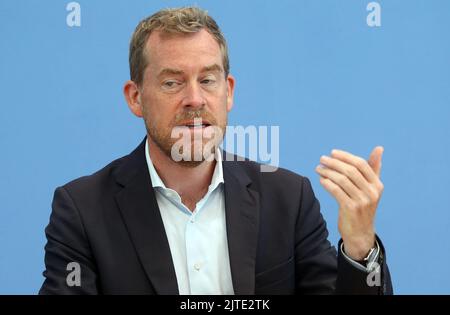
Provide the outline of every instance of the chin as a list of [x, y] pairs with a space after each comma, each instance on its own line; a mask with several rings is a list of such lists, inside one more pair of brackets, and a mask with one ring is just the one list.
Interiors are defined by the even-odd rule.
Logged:
[[176, 162], [180, 165], [184, 167], [190, 168], [194, 168], [200, 165], [205, 162], [205, 160], [197, 161], [188, 161], [182, 160], [178, 162]]

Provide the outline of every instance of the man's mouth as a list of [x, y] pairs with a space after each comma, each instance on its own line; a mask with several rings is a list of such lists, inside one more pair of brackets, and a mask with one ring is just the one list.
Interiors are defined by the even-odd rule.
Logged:
[[209, 122], [200, 120], [198, 121], [190, 121], [180, 124], [180, 126], [184, 126], [192, 129], [197, 128], [205, 128], [211, 126], [211, 125]]

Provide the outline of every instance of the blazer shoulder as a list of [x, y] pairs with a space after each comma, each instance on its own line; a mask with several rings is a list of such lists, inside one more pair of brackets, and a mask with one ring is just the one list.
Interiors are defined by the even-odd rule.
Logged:
[[315, 200], [315, 194], [308, 178], [285, 168], [277, 168], [270, 172], [262, 172], [261, 169], [262, 164], [252, 161], [237, 162], [239, 164], [235, 167], [240, 171], [236, 172], [242, 178], [246, 175], [250, 180], [251, 184], [249, 187], [259, 193], [261, 202], [267, 206], [267, 209], [277, 209], [278, 214], [285, 214], [281, 217], [290, 218], [295, 222], [301, 208], [308, 209]]
[[70, 181], [62, 186], [71, 196], [77, 196], [81, 195], [83, 196], [97, 194], [103, 195], [105, 189], [111, 188], [114, 183], [115, 185], [114, 177], [115, 171], [125, 162], [129, 155], [126, 155], [111, 162], [99, 170], [89, 175], [83, 176]]
[[265, 187], [270, 187], [271, 190], [278, 191], [284, 191], [293, 189], [300, 190], [305, 182], [309, 183], [308, 178], [285, 168], [279, 167], [275, 167], [246, 159], [243, 161], [236, 161], [237, 165], [236, 167], [238, 168], [250, 178], [253, 183], [255, 183], [262, 188]]
[[263, 180], [268, 180], [272, 181], [276, 180], [289, 181], [301, 181], [306, 177], [293, 171], [285, 168], [272, 166], [249, 160], [245, 160], [242, 165], [249, 173], [249, 175], [255, 176], [255, 175], [259, 176]]

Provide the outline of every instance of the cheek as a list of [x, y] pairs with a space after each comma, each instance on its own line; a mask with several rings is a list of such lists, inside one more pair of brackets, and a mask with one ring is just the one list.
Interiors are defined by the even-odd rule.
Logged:
[[220, 101], [222, 102], [218, 103], [218, 108], [215, 108], [214, 115], [218, 122], [222, 123], [226, 122], [228, 113], [227, 106], [227, 102], [222, 100]]
[[221, 92], [220, 97], [220, 101], [219, 103], [222, 107], [224, 111], [229, 112], [231, 108], [230, 109], [229, 102], [228, 94], [226, 86]]
[[145, 101], [143, 107], [144, 111], [144, 116], [147, 122], [158, 127], [163, 128], [169, 127], [176, 114], [175, 112], [176, 108], [175, 104], [175, 100], [166, 96], [162, 97], [157, 95], [153, 95], [145, 97]]

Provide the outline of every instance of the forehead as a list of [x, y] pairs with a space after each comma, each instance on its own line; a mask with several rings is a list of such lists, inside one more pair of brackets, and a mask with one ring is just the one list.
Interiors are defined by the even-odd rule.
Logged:
[[221, 50], [219, 44], [210, 33], [203, 29], [198, 32], [185, 34], [170, 34], [159, 31], [152, 32], [147, 41], [145, 49], [145, 53], [149, 62], [147, 67], [156, 70], [166, 67], [176, 68], [186, 70], [192, 70], [203, 67], [210, 64], [217, 63], [223, 67], [221, 59]]

